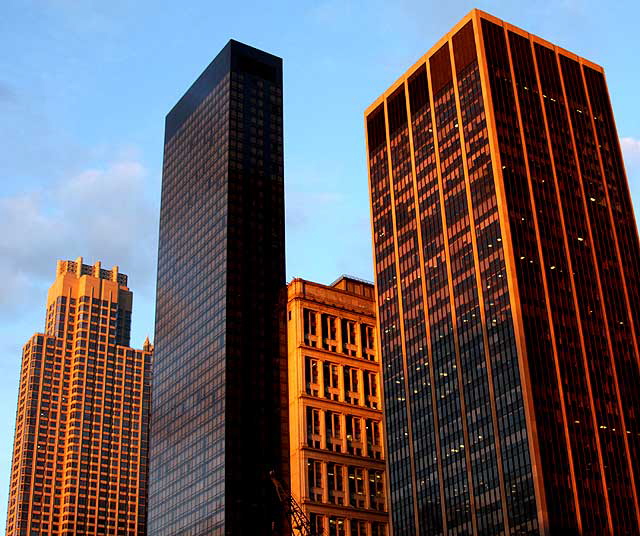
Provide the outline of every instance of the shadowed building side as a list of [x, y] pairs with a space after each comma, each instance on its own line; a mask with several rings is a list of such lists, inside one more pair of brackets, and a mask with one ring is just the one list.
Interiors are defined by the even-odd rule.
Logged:
[[153, 535], [272, 534], [272, 523], [279, 524], [279, 504], [268, 473], [274, 468], [281, 479], [288, 483], [288, 435], [286, 379], [286, 354], [282, 345], [283, 322], [280, 294], [285, 286], [282, 106], [282, 59], [232, 40], [218, 55], [166, 117], [158, 262], [155, 369], [151, 447], [149, 528]]

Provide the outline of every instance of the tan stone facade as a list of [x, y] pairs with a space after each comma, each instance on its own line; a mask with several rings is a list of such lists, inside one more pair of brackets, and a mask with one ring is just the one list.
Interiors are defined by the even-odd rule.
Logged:
[[37, 333], [24, 345], [20, 381], [6, 532], [7, 536], [115, 534], [146, 535], [147, 459], [152, 347], [147, 340], [142, 351], [129, 348], [132, 294], [127, 287], [127, 275], [119, 274], [117, 268], [102, 270], [99, 262], [92, 266], [85, 265], [80, 258], [75, 261], [58, 261], [56, 280], [50, 289], [47, 302], [46, 333]]
[[296, 278], [289, 284], [287, 311], [289, 370], [289, 409], [292, 494], [309, 517], [317, 534], [328, 534], [332, 536], [382, 536], [388, 534], [382, 414], [380, 384], [380, 365], [376, 348], [374, 289], [372, 284], [343, 276], [330, 287]]

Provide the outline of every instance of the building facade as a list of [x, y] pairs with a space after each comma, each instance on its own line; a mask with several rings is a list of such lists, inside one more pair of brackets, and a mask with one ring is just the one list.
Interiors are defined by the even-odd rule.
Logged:
[[637, 534], [640, 530], [638, 487], [640, 480], [640, 385], [638, 341], [640, 326], [640, 247], [603, 68], [485, 13], [473, 10], [365, 111], [378, 311], [383, 366], [391, 506], [395, 534], [541, 533], [560, 534]]
[[7, 536], [63, 536], [106, 534], [146, 536], [148, 435], [152, 354], [153, 349], [147, 340], [141, 351], [129, 347], [132, 295], [127, 286], [127, 276], [118, 272], [118, 267], [108, 270], [102, 269], [99, 262], [92, 266], [86, 265], [79, 258], [75, 261], [58, 261], [56, 279], [48, 294], [45, 333], [36, 333], [23, 348], [6, 532]]
[[287, 372], [280, 295], [285, 286], [282, 99], [282, 59], [231, 40], [169, 113], [166, 119], [159, 242], [150, 479], [149, 529], [155, 536], [271, 534], [279, 509], [268, 471], [275, 470], [283, 482], [288, 482], [288, 430], [286, 380]]
[[386, 536], [388, 527], [383, 439], [382, 406], [380, 387], [380, 364], [376, 347], [374, 286], [344, 275], [330, 287], [296, 278], [288, 285], [287, 323], [288, 329], [291, 492], [308, 516], [317, 535], [344, 536]]

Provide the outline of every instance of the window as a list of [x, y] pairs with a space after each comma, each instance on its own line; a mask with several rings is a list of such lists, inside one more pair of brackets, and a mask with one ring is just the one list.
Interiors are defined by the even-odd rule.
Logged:
[[339, 369], [338, 365], [329, 363], [324, 363], [323, 367], [324, 379], [324, 396], [329, 399], [337, 401], [339, 400]]
[[305, 308], [303, 311], [304, 323], [304, 341], [306, 345], [313, 347], [318, 347], [317, 319], [317, 313], [310, 309]]
[[342, 344], [342, 352], [348, 355], [356, 357], [357, 355], [356, 322], [344, 319], [342, 319], [341, 322]]
[[352, 519], [350, 522], [351, 536], [367, 536], [366, 525], [366, 521], [356, 519]]
[[336, 452], [342, 452], [342, 415], [331, 411], [325, 411], [325, 420], [327, 440], [327, 448]]
[[317, 359], [314, 359], [307, 356], [305, 359], [305, 373], [306, 393], [315, 396], [319, 396], [319, 363]]
[[326, 350], [337, 352], [338, 341], [337, 340], [337, 318], [334, 316], [326, 314], [321, 314], [322, 324], [322, 347]]
[[369, 486], [370, 508], [381, 511], [384, 511], [384, 486], [383, 482], [382, 471], [374, 470], [369, 470]]
[[376, 409], [380, 406], [379, 405], [377, 383], [377, 376], [375, 372], [366, 371], [363, 373], [364, 381], [364, 388], [365, 406]]
[[308, 491], [310, 500], [315, 501], [322, 502], [323, 498], [322, 473], [322, 462], [315, 460], [309, 459], [307, 463], [308, 469]]
[[359, 387], [359, 372], [356, 368], [345, 366], [343, 370], [344, 380], [344, 393], [345, 401], [352, 404], [358, 405], [360, 400]]
[[365, 508], [365, 502], [366, 498], [365, 489], [365, 484], [364, 469], [359, 467], [350, 467], [348, 469], [349, 499], [350, 506], [358, 508]]
[[314, 448], [321, 448], [321, 443], [320, 410], [311, 407], [307, 407], [306, 410], [307, 432], [307, 445]]
[[324, 534], [324, 517], [320, 514], [315, 513], [311, 512], [309, 517], [310, 517], [311, 526], [314, 531], [314, 534], [320, 536]]
[[333, 517], [333, 516], [329, 518], [329, 536], [346, 536], [345, 527], [345, 519], [340, 517]]
[[346, 415], [346, 427], [347, 453], [357, 456], [362, 456], [363, 450], [361, 420], [358, 416]]
[[361, 324], [361, 335], [362, 357], [367, 360], [374, 361], [375, 359], [375, 346], [374, 327], [366, 324]]
[[327, 475], [329, 502], [338, 505], [344, 505], [344, 466], [329, 462], [327, 465]]
[[381, 422], [367, 419], [366, 423], [367, 445], [367, 453], [370, 458], [381, 459], [382, 455], [381, 428], [380, 430]]

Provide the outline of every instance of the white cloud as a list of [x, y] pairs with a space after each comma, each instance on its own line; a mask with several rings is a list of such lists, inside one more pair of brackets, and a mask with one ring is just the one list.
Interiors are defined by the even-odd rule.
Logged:
[[118, 264], [123, 272], [129, 274], [132, 289], [150, 292], [154, 285], [157, 236], [157, 208], [147, 194], [149, 179], [146, 169], [132, 153], [114, 156], [104, 167], [85, 170], [54, 183], [50, 188], [24, 192], [11, 196], [0, 197], [0, 271], [0, 314], [4, 316], [20, 310], [24, 311], [42, 308], [45, 304], [31, 303], [30, 297], [40, 296], [38, 290], [51, 284], [55, 275], [55, 260], [83, 256], [90, 264], [100, 259], [106, 265]]
[[629, 137], [623, 137], [620, 141], [625, 163], [626, 170], [636, 218], [638, 221], [640, 218], [640, 139]]
[[635, 139], [631, 137], [621, 138], [621, 145], [626, 164], [629, 169], [636, 169], [640, 168], [640, 139]]

